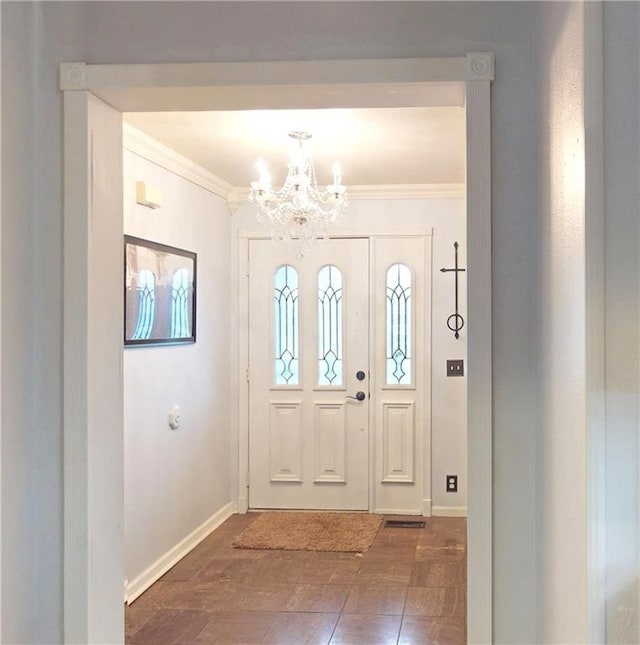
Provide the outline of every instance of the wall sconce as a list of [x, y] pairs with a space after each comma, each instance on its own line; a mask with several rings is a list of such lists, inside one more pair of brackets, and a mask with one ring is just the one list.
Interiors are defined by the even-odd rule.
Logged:
[[161, 207], [162, 201], [160, 190], [156, 187], [139, 181], [140, 182], [136, 182], [136, 203], [154, 209]]

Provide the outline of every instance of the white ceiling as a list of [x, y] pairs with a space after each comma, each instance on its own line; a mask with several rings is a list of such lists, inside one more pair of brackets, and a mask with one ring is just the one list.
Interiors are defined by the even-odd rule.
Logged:
[[243, 188], [257, 178], [256, 163], [259, 158], [265, 159], [276, 186], [285, 178], [289, 141], [288, 133], [293, 130], [305, 130], [313, 134], [310, 144], [319, 184], [330, 183], [332, 162], [339, 160], [342, 167], [343, 182], [348, 186], [465, 184], [465, 108], [458, 106], [382, 108], [218, 111], [184, 112], [148, 112], [126, 113], [124, 117], [126, 122], [207, 169], [233, 186]]

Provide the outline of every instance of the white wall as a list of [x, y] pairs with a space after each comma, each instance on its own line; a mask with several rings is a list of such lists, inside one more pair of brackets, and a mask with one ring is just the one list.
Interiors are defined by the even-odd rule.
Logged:
[[539, 113], [541, 136], [539, 152], [541, 189], [539, 207], [540, 243], [540, 271], [541, 379], [540, 388], [542, 409], [539, 466], [545, 476], [538, 481], [539, 504], [538, 509], [539, 563], [541, 567], [539, 582], [540, 640], [547, 643], [585, 643], [587, 638], [586, 505], [586, 471], [584, 363], [585, 302], [584, 147], [582, 44], [582, 6], [559, 3], [541, 13], [540, 40], [541, 107]]
[[617, 644], [640, 642], [639, 600], [640, 568], [640, 544], [639, 525], [640, 483], [638, 479], [639, 448], [640, 334], [640, 273], [640, 227], [638, 215], [640, 211], [640, 100], [640, 3], [604, 3], [604, 33], [605, 169], [606, 239], [606, 368], [607, 390], [606, 404], [607, 422], [606, 448], [607, 470], [607, 642]]
[[[537, 397], [536, 290], [538, 264], [536, 258], [537, 135], [535, 19], [539, 4], [523, 2], [271, 3], [153, 3], [2, 3], [3, 155], [13, 163], [3, 163], [2, 241], [3, 507], [3, 570], [3, 608], [3, 640], [54, 643], [62, 640], [62, 434], [61, 357], [62, 315], [61, 98], [57, 88], [57, 65], [62, 61], [115, 62], [173, 62], [455, 56], [471, 51], [494, 51], [498, 81], [492, 87], [493, 274], [494, 562], [494, 641], [510, 643], [536, 642], [536, 442], [538, 431]], [[32, 344], [22, 322], [38, 319], [39, 342]], [[16, 265], [26, 270], [27, 280], [7, 282], [7, 276], [17, 274]], [[37, 128], [38, 173], [31, 172], [37, 159], [31, 146]], [[35, 260], [39, 278], [35, 281], [28, 258]], [[36, 388], [33, 378], [36, 364], [41, 384]], [[28, 64], [37, 55], [37, 69]], [[38, 582], [33, 581], [38, 562]]]
[[[336, 232], [343, 230], [353, 233], [368, 234], [397, 232], [414, 233], [433, 232], [432, 261], [432, 336], [431, 340], [432, 362], [432, 438], [431, 455], [432, 507], [438, 512], [466, 512], [467, 501], [466, 402], [466, 377], [446, 377], [446, 359], [457, 358], [466, 359], [466, 329], [463, 329], [457, 341], [446, 325], [446, 320], [454, 310], [454, 284], [452, 275], [439, 272], [441, 267], [452, 268], [454, 260], [453, 241], [459, 241], [459, 266], [466, 267], [466, 203], [464, 199], [426, 199], [351, 200], [348, 210]], [[232, 234], [235, 240], [237, 232], [265, 234], [268, 230], [255, 222], [255, 205], [246, 203], [233, 215]], [[466, 318], [466, 276], [461, 274], [459, 291], [460, 313]], [[458, 474], [459, 493], [445, 493], [445, 478], [446, 474]], [[445, 511], [450, 507], [456, 507], [456, 511]]]
[[[225, 201], [205, 189], [125, 149], [124, 156], [124, 229], [127, 234], [197, 252], [197, 303], [196, 344], [124, 348], [125, 516], [125, 542], [126, 576], [130, 584], [191, 533], [230, 503], [229, 420], [230, 359], [228, 318], [229, 302], [229, 215]], [[135, 204], [136, 181], [143, 181], [160, 188], [163, 200], [161, 208], [154, 210]], [[181, 408], [181, 427], [174, 432], [168, 425], [168, 413], [175, 404]]]
[[[3, 9], [2, 59], [3, 69], [2, 116], [4, 125], [2, 133], [2, 298], [2, 339], [0, 355], [2, 362], [2, 551], [2, 640], [8, 642], [25, 638], [34, 641], [38, 632], [28, 606], [33, 602], [37, 559], [37, 539], [33, 528], [38, 522], [38, 475], [34, 465], [38, 462], [38, 450], [34, 442], [35, 427], [34, 392], [34, 355], [31, 343], [34, 324], [34, 275], [33, 250], [35, 222], [34, 209], [35, 196], [28, 183], [20, 179], [22, 168], [34, 168], [36, 137], [35, 126], [21, 132], [19, 128], [6, 128], [7, 120], [22, 114], [25, 120], [34, 119], [35, 103], [30, 91], [35, 81], [35, 35], [30, 29], [35, 12], [33, 5], [21, 4], [11, 8], [9, 17]], [[60, 519], [55, 520], [57, 530], [51, 546], [60, 548]], [[6, 38], [8, 25], [23, 37], [14, 40]], [[20, 275], [29, 288], [19, 287], [14, 279]], [[49, 580], [54, 589], [60, 578], [59, 573]], [[21, 216], [8, 217], [11, 211]], [[61, 566], [59, 552], [56, 566]], [[16, 91], [6, 91], [8, 85]]]
[[540, 174], [539, 215], [540, 271], [539, 288], [541, 432], [539, 442], [538, 516], [539, 602], [541, 641], [551, 643], [587, 643], [605, 641], [604, 536], [604, 235], [602, 147], [602, 33], [601, 6], [578, 3], [546, 3], [539, 13], [540, 43], [539, 144]]

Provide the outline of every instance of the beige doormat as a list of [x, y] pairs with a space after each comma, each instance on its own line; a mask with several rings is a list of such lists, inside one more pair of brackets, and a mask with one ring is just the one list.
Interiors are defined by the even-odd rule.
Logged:
[[355, 513], [287, 512], [264, 512], [241, 533], [237, 536], [233, 543], [234, 547], [247, 549], [321, 551], [328, 552], [365, 552], [373, 541], [383, 519], [381, 515], [375, 515]]

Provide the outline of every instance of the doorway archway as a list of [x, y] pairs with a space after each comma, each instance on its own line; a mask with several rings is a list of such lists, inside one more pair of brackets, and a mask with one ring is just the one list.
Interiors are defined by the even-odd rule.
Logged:
[[122, 642], [122, 544], [123, 533], [122, 466], [122, 344], [121, 334], [122, 306], [120, 272], [112, 270], [122, 253], [121, 112], [128, 111], [219, 109], [266, 109], [280, 107], [394, 107], [421, 104], [434, 83], [466, 83], [467, 128], [468, 333], [468, 464], [469, 498], [468, 641], [490, 643], [492, 616], [492, 519], [491, 260], [490, 84], [493, 79], [493, 55], [486, 53], [472, 53], [460, 58], [395, 60], [137, 65], [90, 65], [75, 63], [61, 65], [61, 88], [64, 92], [64, 410], [65, 469], [64, 474], [64, 620], [66, 642]]

